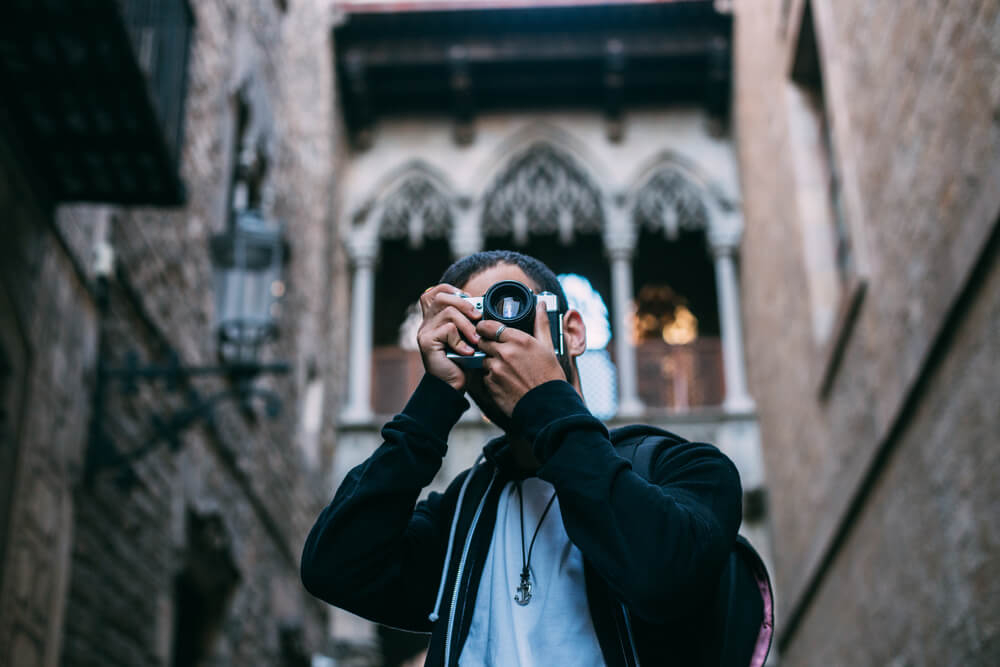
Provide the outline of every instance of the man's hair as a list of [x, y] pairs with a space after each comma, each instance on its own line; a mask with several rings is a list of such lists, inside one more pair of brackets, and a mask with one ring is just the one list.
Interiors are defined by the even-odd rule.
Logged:
[[560, 311], [565, 312], [568, 308], [568, 302], [563, 289], [555, 273], [541, 261], [519, 252], [511, 250], [490, 250], [474, 253], [453, 263], [443, 274], [440, 281], [460, 288], [476, 275], [499, 264], [506, 264], [519, 267], [536, 285], [540, 291], [549, 291], [556, 295]]

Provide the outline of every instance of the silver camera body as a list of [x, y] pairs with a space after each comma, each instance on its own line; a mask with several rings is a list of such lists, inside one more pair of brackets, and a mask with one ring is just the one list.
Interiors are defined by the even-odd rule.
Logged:
[[[528, 287], [517, 281], [507, 280], [492, 285], [482, 297], [462, 297], [482, 313], [482, 321], [493, 320], [498, 321], [510, 328], [515, 328], [530, 334], [534, 332], [535, 312], [538, 302], [544, 303], [549, 322], [553, 346], [556, 353], [560, 357], [565, 354], [563, 336], [563, 313], [559, 309], [557, 294], [545, 291], [535, 295]], [[464, 368], [469, 369], [481, 368], [485, 353], [477, 349], [472, 355], [462, 355], [450, 350], [446, 353], [447, 357]]]

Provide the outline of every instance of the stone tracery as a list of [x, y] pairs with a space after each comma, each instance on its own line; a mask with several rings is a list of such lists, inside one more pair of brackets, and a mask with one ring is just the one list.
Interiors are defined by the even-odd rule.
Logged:
[[[455, 257], [480, 249], [486, 237], [505, 237], [520, 245], [533, 236], [555, 236], [564, 245], [572, 244], [575, 234], [600, 234], [610, 262], [615, 329], [627, 332], [635, 246], [640, 228], [663, 235], [669, 240], [676, 240], [682, 231], [703, 231], [716, 265], [726, 381], [726, 408], [739, 411], [753, 405], [746, 395], [742, 356], [737, 344], [741, 336], [738, 320], [738, 282], [730, 264], [733, 248], [739, 244], [739, 217], [699, 178], [690, 176], [688, 170], [672, 159], [662, 161], [638, 180], [638, 186], [617, 198], [604, 191], [561, 143], [541, 140], [514, 154], [482, 194], [472, 193], [462, 196], [423, 169], [409, 170], [356, 214], [358, 223], [349, 240], [355, 272], [351, 342], [360, 341], [352, 355], [350, 401], [344, 415], [345, 422], [363, 422], [371, 417], [370, 384], [372, 300], [374, 296], [373, 268], [382, 241], [406, 239], [414, 249], [430, 239], [447, 239]], [[634, 353], [626, 335], [615, 338], [620, 391], [619, 416], [642, 415], [644, 407], [638, 399]]]
[[483, 233], [487, 236], [500, 236], [513, 235], [516, 242], [523, 243], [530, 234], [558, 234], [563, 243], [571, 243], [574, 233], [598, 233], [603, 229], [604, 219], [600, 191], [580, 166], [566, 153], [546, 143], [540, 143], [532, 146], [513, 159], [485, 194], [483, 200]]
[[654, 173], [636, 193], [633, 215], [636, 226], [645, 228], [651, 231], [662, 231], [670, 241], [676, 239], [681, 230], [707, 230], [709, 225], [709, 215], [704, 200], [704, 196], [695, 185], [676, 168], [666, 166]]
[[422, 244], [424, 238], [447, 238], [453, 226], [453, 216], [450, 204], [445, 194], [427, 177], [417, 174], [404, 180], [385, 200], [381, 217], [379, 221], [379, 236], [384, 239], [409, 239], [411, 246], [418, 247]]

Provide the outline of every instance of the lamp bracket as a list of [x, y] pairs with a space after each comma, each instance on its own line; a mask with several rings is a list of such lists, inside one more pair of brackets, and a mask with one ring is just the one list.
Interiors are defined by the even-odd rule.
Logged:
[[[201, 420], [212, 424], [215, 406], [226, 400], [235, 400], [249, 409], [252, 399], [258, 398], [263, 401], [267, 417], [276, 419], [282, 410], [282, 400], [274, 391], [254, 386], [253, 381], [259, 375], [285, 375], [291, 370], [286, 362], [262, 363], [245, 361], [211, 366], [184, 366], [175, 352], [169, 350], [164, 363], [141, 365], [134, 351], [127, 354], [123, 365], [116, 367], [98, 364], [94, 403], [84, 474], [84, 485], [92, 486], [98, 473], [115, 470], [117, 483], [126, 489], [138, 481], [132, 465], [164, 443], [175, 453], [183, 446], [182, 433]], [[183, 407], [165, 415], [155, 414], [150, 417], [151, 433], [143, 444], [126, 452], [120, 451], [104, 428], [104, 408], [108, 390], [116, 383], [122, 395], [136, 394], [140, 382], [163, 381], [167, 393], [177, 393], [184, 389], [185, 403]], [[206, 397], [196, 390], [191, 379], [204, 376], [229, 377], [231, 386]]]

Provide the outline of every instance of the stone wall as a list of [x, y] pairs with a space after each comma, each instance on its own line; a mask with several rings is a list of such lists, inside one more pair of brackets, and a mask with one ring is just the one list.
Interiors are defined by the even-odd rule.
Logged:
[[[973, 665], [995, 650], [997, 606], [959, 602], [984, 595], [975, 566], [945, 558], [948, 553], [972, 561], [997, 550], [997, 536], [987, 520], [1000, 506], [992, 481], [999, 474], [995, 459], [983, 458], [977, 439], [987, 423], [970, 416], [992, 413], [997, 375], [985, 363], [973, 364], [961, 383], [950, 385], [947, 373], [923, 379], [938, 354], [959, 366], [974, 358], [990, 359], [989, 338], [999, 323], [983, 289], [976, 290], [970, 316], [953, 307], [974, 285], [976, 267], [996, 260], [988, 249], [1000, 211], [1000, 54], [997, 25], [1000, 3], [887, 3], [812, 1], [833, 156], [840, 175], [844, 215], [856, 254], [855, 278], [866, 286], [855, 318], [841, 316], [826, 339], [816, 340], [808, 277], [815, 267], [804, 260], [811, 209], [798, 195], [802, 185], [793, 157], [800, 141], [789, 102], [790, 74], [805, 1], [737, 3], [735, 113], [747, 229], [742, 252], [748, 363], [752, 392], [758, 403], [772, 505], [782, 644], [795, 664], [813, 663], [812, 647], [823, 646], [828, 664], [883, 663], [898, 655], [904, 664], [935, 664], [931, 654]], [[888, 613], [896, 629], [933, 614], [970, 614], [948, 638], [909, 632], [881, 634]], [[965, 512], [967, 527], [913, 529], [931, 503], [940, 511]], [[917, 573], [947, 580], [951, 593], [927, 597], [922, 604], [910, 599]], [[935, 498], [935, 490], [955, 485], [957, 497]], [[830, 630], [838, 625], [856, 630], [852, 639]], [[968, 545], [968, 533], [980, 536], [985, 547]], [[956, 339], [941, 338], [953, 328], [966, 332]], [[934, 424], [936, 437], [925, 435], [923, 424]], [[947, 451], [940, 464], [925, 457]], [[972, 489], [968, 503], [957, 489]]]
[[996, 483], [1000, 462], [997, 445], [1000, 420], [994, 399], [1000, 374], [1000, 339], [996, 334], [1000, 316], [1000, 268], [995, 241], [990, 267], [950, 335], [947, 350], [933, 362], [925, 391], [909, 412], [897, 443], [870, 491], [864, 507], [820, 586], [783, 658], [791, 664], [990, 665], [1000, 653], [1000, 583], [995, 575], [1000, 547], [1000, 488]]
[[[193, 3], [195, 26], [189, 69], [182, 175], [188, 194], [187, 205], [174, 209], [65, 206], [53, 212], [44, 201], [32, 210], [29, 186], [19, 186], [11, 157], [0, 159], [8, 189], [0, 193], [5, 218], [18, 220], [11, 254], [18, 262], [4, 262], [4, 287], [29, 347], [24, 415], [16, 450], [18, 457], [0, 603], [0, 662], [19, 665], [171, 664], [181, 601], [180, 577], [226, 580], [229, 585], [205, 592], [219, 603], [205, 614], [205, 664], [289, 665], [324, 646], [327, 612], [300, 587], [297, 561], [307, 530], [330, 492], [324, 472], [332, 457], [343, 350], [337, 315], [346, 277], [333, 225], [333, 186], [339, 163], [330, 37], [333, 15], [328, 2], [220, 1]], [[264, 215], [283, 220], [291, 254], [285, 270], [279, 341], [268, 350], [268, 359], [290, 361], [293, 371], [286, 377], [257, 379], [280, 394], [284, 404], [280, 418], [271, 422], [260, 405], [220, 404], [213, 419], [185, 431], [179, 453], [162, 444], [133, 465], [133, 483], [119, 486], [114, 469], [103, 471], [88, 485], [82, 476], [98, 350], [104, 363], [120, 366], [131, 351], [143, 362], [162, 362], [169, 348], [187, 365], [216, 364], [209, 237], [225, 228], [235, 154], [236, 100], [241, 94], [250, 109], [250, 134], [268, 155]], [[185, 392], [193, 388], [203, 397], [228, 388], [224, 379], [204, 377], [170, 393], [162, 383], [143, 383], [135, 395], [125, 396], [112, 384], [105, 409], [105, 428], [119, 451], [135, 450], [155, 435], [151, 419], [185, 407]], [[101, 314], [95, 300], [92, 246], [103, 238], [114, 247], [118, 271], [110, 282], [107, 313]]]
[[0, 345], [3, 355], [3, 412], [0, 425], [0, 548], [0, 663], [28, 667], [58, 664], [73, 527], [72, 484], [78, 477], [86, 440], [89, 411], [89, 392], [96, 349], [96, 308], [74, 262], [50, 230], [51, 208], [37, 195], [16, 168], [15, 155], [5, 137], [0, 137], [0, 206], [5, 224], [5, 240], [0, 251]]

